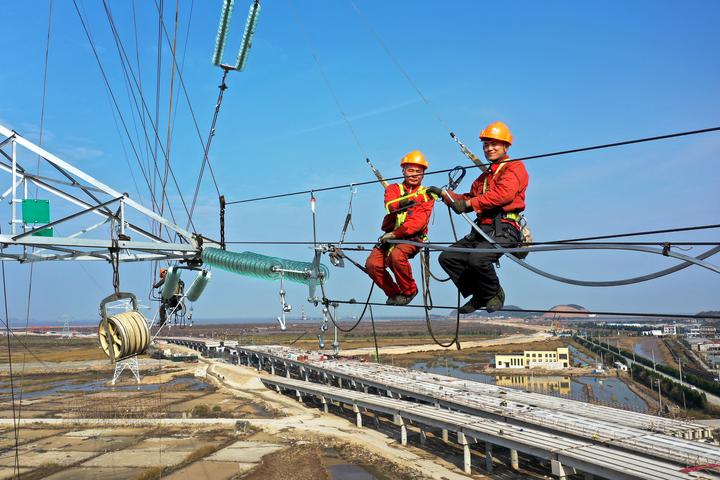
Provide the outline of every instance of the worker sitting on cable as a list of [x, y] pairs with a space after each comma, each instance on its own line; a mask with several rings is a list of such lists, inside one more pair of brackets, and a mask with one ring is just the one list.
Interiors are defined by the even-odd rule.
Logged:
[[[508, 126], [501, 122], [494, 122], [480, 133], [485, 158], [490, 162], [490, 168], [472, 183], [470, 192], [462, 195], [447, 191], [444, 200], [457, 214], [473, 211], [477, 213], [476, 224], [500, 245], [509, 248], [517, 246], [520, 240], [520, 214], [525, 208], [525, 198], [529, 177], [524, 164], [519, 161], [510, 161], [507, 152], [513, 140]], [[484, 307], [489, 313], [499, 310], [504, 306], [505, 294], [501, 286], [493, 265], [501, 255], [494, 253], [470, 253], [446, 251], [439, 256], [439, 263], [448, 274], [464, 297], [472, 296], [470, 300], [459, 309], [460, 313], [467, 314]], [[472, 229], [470, 233], [451, 247], [474, 248], [492, 248], [491, 244]], [[437, 187], [428, 187], [427, 192], [441, 195], [441, 189]]]
[[183, 308], [183, 305], [181, 301], [184, 293], [184, 282], [181, 280], [178, 281], [178, 285], [174, 294], [167, 299], [163, 299], [161, 294], [163, 286], [166, 280], [167, 270], [166, 268], [160, 268], [159, 275], [160, 279], [153, 286], [154, 289], [160, 289], [160, 298], [161, 304], [159, 310], [159, 318], [158, 326], [163, 326], [167, 321], [168, 313], [173, 314], [177, 314], [181, 312]]
[[[365, 264], [368, 274], [379, 287], [384, 291], [388, 298], [386, 303], [390, 305], [407, 305], [417, 294], [418, 288], [413, 276], [411, 266], [408, 259], [413, 258], [419, 251], [420, 247], [404, 244], [388, 244], [386, 240], [397, 239], [411, 240], [421, 242], [426, 241], [429, 221], [435, 201], [428, 195], [421, 184], [428, 162], [420, 151], [416, 150], [407, 154], [400, 162], [403, 172], [404, 179], [402, 183], [388, 185], [384, 196], [386, 211], [381, 228], [385, 233], [380, 237], [378, 245], [374, 247]], [[388, 272], [387, 267], [394, 273], [395, 281]]]

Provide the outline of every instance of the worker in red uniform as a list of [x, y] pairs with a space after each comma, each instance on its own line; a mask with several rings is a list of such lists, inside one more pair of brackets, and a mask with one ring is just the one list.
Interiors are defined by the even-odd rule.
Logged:
[[[381, 227], [384, 233], [368, 257], [365, 265], [368, 274], [387, 296], [387, 305], [407, 305], [418, 294], [418, 288], [413, 276], [409, 260], [419, 252], [420, 247], [403, 244], [388, 244], [387, 239], [402, 239], [422, 242], [427, 239], [428, 225], [434, 205], [434, 201], [421, 184], [428, 163], [421, 151], [415, 150], [403, 157], [400, 163], [404, 178], [402, 183], [388, 185], [384, 196], [386, 211]], [[387, 272], [388, 268], [393, 272], [395, 279]]]
[[[474, 211], [477, 215], [476, 224], [487, 234], [503, 247], [510, 248], [517, 246], [520, 241], [520, 214], [525, 208], [525, 198], [529, 177], [522, 161], [509, 161], [508, 150], [514, 140], [507, 125], [501, 122], [493, 122], [480, 133], [485, 158], [490, 162], [489, 168], [474, 181], [469, 193], [459, 194], [449, 191], [443, 199], [457, 214]], [[489, 312], [500, 310], [504, 306], [505, 294], [501, 286], [493, 265], [502, 255], [494, 253], [465, 253], [445, 251], [439, 257], [439, 263], [448, 274], [464, 297], [472, 296], [470, 300], [460, 308], [460, 313], [467, 314], [484, 307]], [[453, 247], [472, 248], [493, 248], [490, 244], [473, 229], [470, 234], [452, 245]], [[427, 192], [440, 195], [442, 190], [437, 187], [428, 187]]]

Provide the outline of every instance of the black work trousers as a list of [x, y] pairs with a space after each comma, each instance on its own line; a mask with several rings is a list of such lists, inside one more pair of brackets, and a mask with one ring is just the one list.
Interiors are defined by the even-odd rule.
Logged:
[[[464, 298], [476, 294], [479, 299], [486, 302], [498, 293], [500, 285], [495, 269], [494, 264], [502, 255], [498, 253], [469, 253], [445, 251], [439, 255], [439, 263], [455, 284]], [[511, 248], [517, 246], [520, 240], [520, 233], [513, 225], [503, 222], [495, 222], [498, 226], [498, 233], [492, 225], [480, 225], [481, 229], [503, 247]], [[470, 233], [452, 245], [452, 247], [471, 248], [493, 248], [491, 244], [473, 229]]]

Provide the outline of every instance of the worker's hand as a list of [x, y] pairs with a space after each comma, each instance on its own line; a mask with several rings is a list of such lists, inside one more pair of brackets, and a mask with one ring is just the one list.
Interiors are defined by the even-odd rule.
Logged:
[[461, 198], [452, 202], [450, 205], [454, 212], [458, 214], [464, 213], [472, 211], [472, 208], [467, 200], [463, 198]]
[[415, 205], [417, 203], [412, 199], [407, 198], [409, 199], [404, 199], [400, 200], [398, 204], [400, 209], [406, 209], [410, 207]]
[[442, 189], [439, 187], [433, 186], [429, 186], [431, 187], [427, 187], [426, 192], [438, 198], [442, 199], [443, 194], [442, 193]]
[[382, 244], [386, 243], [389, 240], [394, 239], [396, 238], [394, 232], [388, 232], [381, 236], [378, 240], [379, 243]]

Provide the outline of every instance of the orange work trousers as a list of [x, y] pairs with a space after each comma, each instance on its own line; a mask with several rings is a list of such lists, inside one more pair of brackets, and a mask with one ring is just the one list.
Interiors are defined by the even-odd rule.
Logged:
[[[394, 244], [391, 249], [390, 246], [374, 247], [366, 261], [365, 265], [368, 274], [378, 287], [380, 287], [389, 298], [400, 294], [411, 296], [416, 294], [418, 289], [412, 273], [412, 269], [409, 260], [419, 252], [420, 248], [415, 246], [403, 244]], [[387, 269], [391, 270], [394, 275], [394, 280]]]

